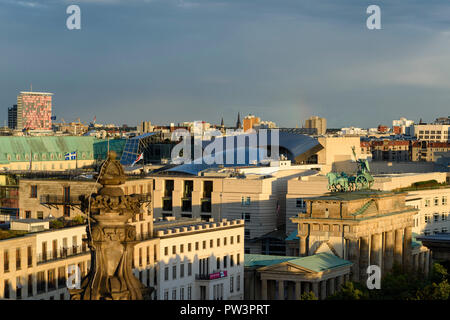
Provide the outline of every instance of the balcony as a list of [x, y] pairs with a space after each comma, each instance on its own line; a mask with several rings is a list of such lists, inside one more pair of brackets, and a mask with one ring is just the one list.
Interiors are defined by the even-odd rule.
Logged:
[[87, 253], [90, 252], [87, 248], [88, 247], [84, 246], [80, 245], [81, 246], [77, 246], [66, 248], [62, 248], [58, 250], [54, 251], [48, 251], [44, 253], [40, 253], [37, 258], [37, 263], [39, 264], [67, 258], [69, 257]]
[[52, 195], [49, 194], [45, 195], [41, 195], [40, 198], [40, 204], [50, 207], [54, 207], [56, 208], [61, 205], [78, 206], [82, 205], [81, 204], [80, 196], [71, 196], [69, 197], [61, 195]]

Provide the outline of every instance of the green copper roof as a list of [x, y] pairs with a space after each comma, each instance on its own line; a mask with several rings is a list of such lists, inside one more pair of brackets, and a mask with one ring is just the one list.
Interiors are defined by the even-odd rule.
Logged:
[[245, 254], [244, 259], [244, 266], [246, 267], [261, 266], [267, 266], [280, 263], [299, 258], [297, 257], [281, 256], [269, 255], [249, 254]]
[[327, 252], [323, 252], [325, 253], [320, 253], [309, 256], [297, 258], [297, 259], [288, 261], [291, 263], [310, 270], [317, 272], [321, 272], [326, 270], [344, 266], [348, 266], [352, 265], [352, 262], [342, 259], [335, 255]]
[[49, 161], [64, 160], [64, 155], [65, 153], [77, 151], [79, 160], [93, 160], [93, 147], [94, 137], [62, 136], [42, 136], [28, 137], [2, 136], [0, 139], [0, 163], [18, 162], [29, 161], [29, 157], [32, 152], [33, 156], [33, 161]]
[[299, 240], [298, 234], [298, 230], [294, 230], [296, 231], [291, 232], [285, 240], [287, 241], [298, 240]]
[[420, 235], [416, 233], [412, 233], [412, 247], [420, 247], [422, 246], [422, 242], [417, 240], [416, 238]]
[[122, 155], [127, 139], [114, 139], [106, 140], [95, 139], [94, 142], [93, 149], [94, 147], [94, 158], [97, 160], [104, 160], [107, 158], [108, 146], [109, 144], [109, 150], [111, 151], [115, 151], [117, 155], [117, 158], [120, 159]]
[[325, 252], [303, 257], [278, 256], [268, 255], [246, 254], [245, 253], [244, 262], [245, 267], [256, 267], [254, 266], [262, 267], [269, 266], [285, 262], [288, 262], [303, 268], [316, 272], [320, 272], [331, 269], [344, 266], [351, 266], [352, 262], [340, 258], [330, 253]]

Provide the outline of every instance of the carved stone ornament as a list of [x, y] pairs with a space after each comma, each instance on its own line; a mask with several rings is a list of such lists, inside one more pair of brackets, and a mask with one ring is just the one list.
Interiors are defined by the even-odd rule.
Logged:
[[87, 228], [89, 246], [91, 250], [91, 267], [89, 273], [81, 282], [80, 288], [68, 289], [72, 300], [145, 300], [150, 299], [150, 295], [154, 288], [147, 288], [134, 276], [132, 269], [133, 249], [137, 242], [135, 227], [126, 222], [140, 212], [141, 203], [138, 195], [125, 195], [120, 187], [126, 179], [122, 165], [116, 159], [115, 152], [110, 152], [107, 159], [103, 164], [99, 173], [98, 180], [102, 186], [97, 193], [87, 198], [82, 198], [82, 211], [90, 216], [91, 222], [91, 229]]

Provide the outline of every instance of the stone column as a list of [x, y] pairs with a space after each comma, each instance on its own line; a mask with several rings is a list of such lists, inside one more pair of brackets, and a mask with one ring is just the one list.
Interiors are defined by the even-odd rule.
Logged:
[[371, 238], [370, 255], [370, 265], [376, 265], [380, 267], [380, 269], [382, 268], [381, 255], [381, 234], [379, 233], [377, 234], [373, 234]]
[[338, 276], [337, 279], [337, 290], [341, 290], [342, 287], [344, 283], [344, 276], [342, 275], [340, 276]]
[[424, 270], [425, 276], [428, 276], [430, 267], [429, 261], [430, 263], [430, 251], [426, 251], [424, 254], [424, 261], [425, 259]]
[[358, 281], [359, 279], [359, 251], [358, 240], [356, 239], [349, 239], [349, 248], [348, 259], [353, 263], [351, 271], [352, 275], [352, 280], [354, 281]]
[[419, 271], [419, 257], [420, 253], [416, 254], [415, 254], [413, 258], [414, 258], [413, 262], [414, 268], [415, 271]]
[[307, 255], [306, 240], [306, 236], [300, 236], [300, 241], [299, 246], [300, 256], [305, 256]]
[[262, 300], [266, 300], [268, 299], [267, 294], [267, 279], [262, 279], [261, 298]]
[[404, 270], [409, 270], [411, 269], [412, 249], [412, 227], [406, 227], [405, 229], [404, 227], [403, 247], [403, 266]]
[[392, 231], [387, 231], [385, 237], [385, 243], [386, 241], [384, 257], [383, 259], [384, 261], [384, 273], [390, 272], [391, 271], [393, 266], [394, 250], [394, 232]]
[[367, 278], [367, 270], [369, 263], [369, 237], [367, 236], [362, 236], [364, 237], [360, 237], [360, 266], [359, 281], [365, 281]]
[[321, 281], [320, 300], [324, 300], [326, 298], [327, 294], [327, 280], [322, 280], [324, 281]]
[[335, 292], [335, 284], [336, 286], [335, 278], [331, 278], [330, 280], [329, 278], [329, 291], [330, 295], [333, 295]]
[[422, 252], [420, 252], [419, 255], [418, 270], [422, 272], [424, 272], [424, 253]]
[[284, 300], [284, 281], [282, 280], [278, 280], [278, 300]]
[[303, 282], [302, 286], [303, 288], [303, 293], [307, 292], [305, 293], [307, 293], [311, 291], [311, 286], [309, 282]]
[[316, 280], [315, 282], [312, 282], [312, 290], [314, 294], [318, 299], [319, 297], [319, 284]]
[[295, 284], [295, 298], [296, 300], [300, 300], [301, 294], [301, 283], [300, 281], [296, 281]]
[[402, 254], [403, 234], [403, 230], [401, 229], [396, 229], [395, 231], [395, 235], [394, 254], [394, 262], [400, 266], [402, 265]]

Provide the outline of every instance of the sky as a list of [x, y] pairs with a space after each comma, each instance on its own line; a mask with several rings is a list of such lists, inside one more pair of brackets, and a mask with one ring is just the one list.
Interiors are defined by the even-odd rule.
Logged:
[[[258, 115], [262, 120], [274, 121], [281, 127], [302, 127], [305, 119], [313, 115], [326, 117], [329, 129], [352, 126], [367, 128], [392, 124], [392, 120], [404, 117], [414, 120], [430, 121], [450, 113], [450, 2], [445, 0], [366, 1], [362, 0], [87, 0], [0, 0], [0, 119], [2, 126], [7, 119], [7, 108], [16, 103], [19, 92], [33, 90], [53, 93], [53, 112], [58, 121], [91, 121], [96, 115], [97, 122], [134, 125], [144, 120], [156, 125], [201, 120], [219, 124], [223, 116], [225, 125], [232, 126], [236, 123], [237, 113]], [[381, 30], [368, 30], [366, 8], [374, 3], [381, 8]], [[73, 3], [81, 8], [81, 30], [68, 30], [66, 9]]]

